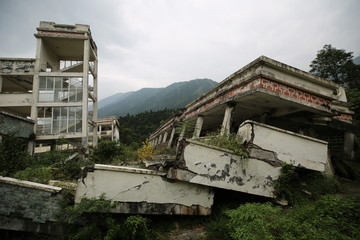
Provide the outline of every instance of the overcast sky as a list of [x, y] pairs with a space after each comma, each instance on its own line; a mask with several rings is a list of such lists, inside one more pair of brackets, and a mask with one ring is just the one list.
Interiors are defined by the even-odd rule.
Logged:
[[360, 55], [360, 0], [265, 0], [249, 1], [241, 0], [61, 0], [0, 0], [0, 57], [35, 57], [36, 40], [34, 36], [40, 21], [49, 21], [61, 24], [90, 24], [93, 37], [98, 47], [99, 65], [99, 95], [101, 99], [119, 92], [126, 92], [148, 87], [165, 87], [175, 82], [191, 80], [197, 78], [208, 78], [219, 82], [248, 63], [262, 55], [266, 56], [303, 70], [308, 71], [310, 62], [315, 58], [317, 52], [326, 44], [331, 44], [337, 48], [353, 52], [355, 57]]

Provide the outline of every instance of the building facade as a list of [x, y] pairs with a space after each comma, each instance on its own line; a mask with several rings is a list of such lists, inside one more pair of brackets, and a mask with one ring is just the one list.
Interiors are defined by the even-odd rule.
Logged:
[[[96, 126], [97, 114], [97, 101], [98, 67], [97, 48], [88, 25], [66, 25], [49, 22], [41, 22], [35, 35], [37, 39], [36, 55], [35, 59], [11, 58], [0, 58], [0, 110], [36, 121], [34, 125], [35, 140], [37, 144], [53, 144], [59, 138], [68, 139], [72, 144], [86, 148], [89, 140], [90, 135], [94, 138], [93, 143], [97, 143], [97, 130]], [[92, 105], [92, 113], [88, 108]]]

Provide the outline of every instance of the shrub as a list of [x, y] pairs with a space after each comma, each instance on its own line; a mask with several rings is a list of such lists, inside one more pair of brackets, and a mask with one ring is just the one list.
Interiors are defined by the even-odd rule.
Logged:
[[323, 240], [335, 240], [340, 239], [347, 240], [360, 238], [360, 208], [359, 197], [349, 199], [334, 195], [324, 195], [316, 201], [312, 203], [300, 204], [291, 209], [282, 209], [267, 203], [262, 204], [258, 203], [247, 203], [234, 210], [226, 210], [228, 233], [232, 239], [257, 240], [269, 239], [278, 240], [316, 239]]
[[285, 199], [289, 201], [289, 204], [293, 205], [310, 199], [316, 199], [321, 196], [325, 194], [332, 194], [336, 193], [340, 191], [340, 185], [336, 178], [316, 171], [306, 170], [308, 169], [297, 168], [293, 165], [284, 163], [282, 166], [281, 173], [277, 180], [275, 180], [274, 189], [275, 189], [274, 193], [278, 199]]
[[0, 175], [7, 176], [12, 176], [16, 172], [24, 169], [27, 167], [31, 166], [33, 160], [31, 156], [28, 154], [26, 141], [22, 139], [17, 137], [13, 134], [2, 136], [2, 140], [0, 142]]
[[[58, 219], [63, 222], [70, 224], [67, 229], [71, 230], [69, 239], [103, 239], [107, 240], [118, 239], [127, 239], [131, 240], [140, 239], [154, 239], [154, 234], [149, 227], [149, 220], [140, 216], [130, 216], [126, 218], [117, 217], [108, 212], [117, 205], [115, 204], [105, 198], [105, 195], [101, 195], [99, 199], [91, 198], [93, 199], [82, 199], [81, 202], [73, 206], [66, 206], [58, 215]], [[85, 225], [82, 229], [70, 227], [75, 223]]]
[[232, 152], [245, 158], [248, 158], [248, 154], [245, 150], [244, 146], [241, 142], [240, 136], [236, 134], [227, 134], [221, 135], [217, 133], [211, 133], [207, 138], [203, 139], [196, 139], [199, 141], [206, 144], [218, 147], [232, 151]]
[[233, 239], [246, 240], [268, 240], [275, 239], [272, 234], [270, 226], [275, 220], [281, 210], [279, 207], [275, 207], [268, 203], [263, 204], [257, 203], [247, 203], [234, 210], [226, 210], [225, 213], [229, 218], [227, 225], [229, 229], [229, 234]]
[[107, 164], [112, 162], [114, 158], [122, 154], [122, 150], [121, 146], [118, 142], [107, 140], [101, 140], [101, 138], [98, 144], [93, 150], [90, 156], [92, 160], [96, 163], [98, 163]]
[[53, 168], [49, 167], [38, 167], [34, 166], [36, 167], [30, 167], [20, 171], [14, 174], [14, 177], [18, 179], [24, 180], [41, 183], [46, 184], [50, 181], [49, 180], [53, 179]]
[[143, 145], [137, 152], [139, 162], [140, 161], [147, 160], [151, 158], [155, 153], [154, 154], [154, 150], [149, 140], [147, 138], [144, 143], [143, 141]]

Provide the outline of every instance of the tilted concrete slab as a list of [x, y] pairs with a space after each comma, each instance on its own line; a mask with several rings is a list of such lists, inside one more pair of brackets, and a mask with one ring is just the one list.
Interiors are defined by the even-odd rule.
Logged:
[[193, 183], [252, 194], [271, 198], [275, 197], [273, 193], [273, 180], [277, 179], [280, 173], [280, 164], [274, 165], [267, 162], [252, 158], [243, 158], [227, 150], [209, 146], [196, 141], [188, 140], [188, 144], [184, 150], [185, 169], [170, 169], [167, 176], [168, 178], [186, 181]]
[[[246, 120], [239, 128], [238, 133], [241, 137], [243, 142], [248, 146], [249, 152], [251, 157], [261, 160], [263, 159], [272, 160], [276, 160], [296, 166], [318, 171], [331, 173], [329, 164], [328, 143], [324, 141], [303, 135], [281, 129], [254, 121]], [[258, 153], [260, 149], [268, 151], [269, 155], [264, 156], [263, 153]], [[274, 157], [269, 157], [271, 155]]]
[[75, 202], [80, 202], [82, 198], [98, 198], [104, 193], [106, 198], [117, 203], [115, 208], [111, 212], [130, 214], [158, 214], [191, 215], [210, 215], [214, 196], [211, 188], [204, 186], [186, 182], [170, 181], [164, 178], [165, 173], [144, 169], [114, 166], [96, 164], [93, 172], [87, 172], [87, 176], [83, 180], [79, 180], [77, 188]]
[[179, 164], [179, 168], [171, 168], [168, 172], [167, 178], [180, 180], [198, 184], [253, 194], [268, 197], [276, 197], [273, 192], [273, 182], [280, 176], [281, 163], [293, 164], [294, 166], [307, 168], [312, 170], [331, 173], [327, 146], [327, 142], [305, 136], [273, 127], [252, 121], [246, 121], [240, 127], [238, 132], [249, 154], [247, 158], [239, 156], [228, 150], [210, 146], [195, 140], [188, 140], [183, 152], [182, 164]]

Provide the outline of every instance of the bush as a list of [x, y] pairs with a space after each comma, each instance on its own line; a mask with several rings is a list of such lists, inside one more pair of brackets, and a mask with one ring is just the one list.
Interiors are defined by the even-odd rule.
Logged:
[[13, 134], [2, 136], [2, 140], [0, 142], [0, 175], [5, 176], [11, 176], [18, 171], [23, 170], [27, 167], [31, 166], [33, 159], [27, 152], [27, 145], [26, 141], [22, 139], [17, 137]]
[[[59, 213], [58, 218], [61, 221], [70, 224], [68, 228], [70, 230], [69, 239], [103, 239], [107, 240], [118, 239], [130, 240], [141, 239], [154, 239], [155, 234], [149, 229], [149, 219], [139, 216], [131, 216], [124, 218], [120, 216], [115, 216], [108, 212], [117, 204], [113, 204], [105, 198], [105, 195], [101, 195], [99, 199], [91, 198], [93, 199], [82, 199], [81, 202], [73, 206], [68, 206], [63, 209], [61, 213]], [[82, 229], [71, 227], [74, 224], [81, 224], [85, 226]]]
[[24, 170], [18, 171], [18, 172], [14, 174], [14, 177], [18, 179], [24, 180], [41, 183], [46, 184], [52, 179], [53, 179], [53, 172], [54, 172], [53, 168], [49, 167], [29, 167]]
[[227, 134], [221, 135], [217, 133], [211, 133], [207, 138], [203, 139], [196, 139], [199, 141], [208, 145], [210, 145], [218, 147], [232, 151], [232, 152], [245, 158], [248, 158], [248, 153], [246, 152], [244, 147], [242, 143], [241, 144], [240, 136], [236, 134]]
[[143, 146], [137, 151], [138, 159], [139, 161], [148, 160], [155, 154], [154, 151], [154, 150], [149, 140], [147, 138], [144, 143], [143, 141]]
[[294, 205], [310, 199], [316, 199], [325, 194], [332, 194], [340, 192], [340, 184], [334, 176], [330, 176], [319, 172], [300, 168], [296, 168], [296, 167], [290, 164], [285, 164], [282, 165], [281, 173], [277, 180], [275, 180], [274, 187], [275, 191], [274, 192], [278, 199], [285, 199], [289, 201], [289, 204]]
[[121, 146], [118, 142], [107, 140], [101, 140], [101, 138], [98, 144], [93, 150], [90, 156], [92, 160], [96, 163], [107, 164], [112, 162], [114, 158], [121, 155], [123, 151]]
[[271, 232], [271, 226], [278, 216], [281, 209], [273, 206], [269, 203], [259, 204], [261, 203], [247, 203], [234, 210], [226, 210], [225, 213], [229, 218], [228, 224], [227, 225], [229, 229], [229, 234], [233, 239], [246, 240], [268, 240], [275, 239]]
[[282, 209], [269, 203], [259, 204], [261, 203], [247, 203], [234, 210], [226, 210], [225, 213], [228, 218], [227, 223], [228, 232], [232, 239], [253, 240], [261, 240], [265, 239], [278, 240], [316, 239], [323, 240], [335, 240], [340, 239], [347, 240], [360, 238], [360, 208], [359, 197], [355, 198], [349, 199], [334, 195], [324, 195], [313, 203], [304, 204], [298, 205], [291, 209]]

